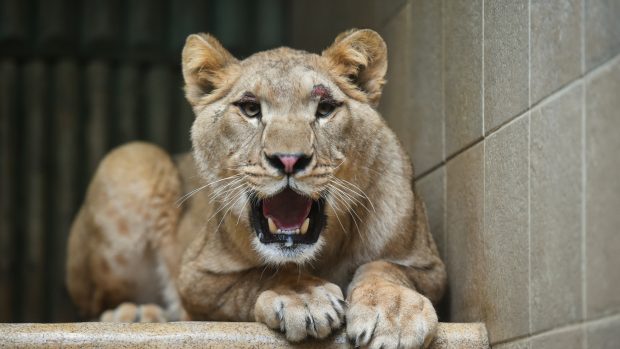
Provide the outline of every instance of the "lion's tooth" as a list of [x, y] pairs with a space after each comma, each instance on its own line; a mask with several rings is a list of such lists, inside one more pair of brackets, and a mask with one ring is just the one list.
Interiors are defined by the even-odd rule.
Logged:
[[275, 224], [271, 218], [268, 218], [268, 223], [269, 229], [272, 234], [275, 234], [278, 230]]
[[309, 226], [310, 219], [308, 218], [307, 217], [301, 227], [300, 232], [303, 235], [307, 233]]
[[291, 247], [293, 244], [293, 240], [291, 236], [290, 235], [287, 239], [286, 243], [285, 241], [285, 246], [287, 247]]

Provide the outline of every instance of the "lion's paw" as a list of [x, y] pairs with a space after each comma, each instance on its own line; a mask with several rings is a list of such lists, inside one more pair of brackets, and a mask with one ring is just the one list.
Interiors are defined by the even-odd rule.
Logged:
[[324, 338], [337, 329], [341, 327], [344, 322], [344, 317], [346, 305], [341, 289], [334, 284], [325, 283], [321, 285], [305, 287], [301, 290], [280, 288], [275, 290], [269, 290], [260, 294], [255, 304], [255, 317], [257, 321], [264, 323], [269, 327], [283, 332], [288, 340], [293, 342], [302, 340], [308, 337]]
[[357, 347], [376, 349], [399, 349], [422, 348], [427, 347], [434, 336], [437, 326], [437, 315], [431, 302], [425, 297], [413, 290], [405, 287], [393, 285], [383, 285], [379, 287], [358, 287], [353, 291], [346, 315], [347, 327], [347, 337]]
[[164, 310], [158, 305], [152, 304], [137, 305], [133, 303], [123, 303], [116, 308], [106, 311], [101, 314], [100, 319], [101, 322], [121, 322], [125, 323], [138, 322], [147, 322], [151, 323], [166, 322], [166, 318], [164, 314]]

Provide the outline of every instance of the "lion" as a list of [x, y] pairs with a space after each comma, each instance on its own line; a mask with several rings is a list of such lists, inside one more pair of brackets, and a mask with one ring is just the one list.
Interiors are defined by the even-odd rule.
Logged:
[[289, 342], [325, 337], [344, 326], [348, 338], [357, 346], [376, 348], [416, 348], [426, 346], [434, 336], [438, 320], [434, 307], [446, 289], [446, 271], [429, 230], [425, 208], [412, 183], [413, 169], [408, 155], [376, 109], [386, 80], [387, 50], [384, 40], [375, 31], [352, 29], [341, 34], [320, 55], [284, 47], [257, 53], [243, 60], [236, 59], [213, 36], [202, 33], [189, 35], [181, 54], [186, 96], [196, 116], [191, 129], [192, 153], [173, 157], [154, 145], [137, 141], [114, 149], [100, 163], [71, 229], [68, 245], [67, 286], [72, 299], [85, 317], [99, 317], [101, 321], [154, 322], [186, 320], [257, 321], [284, 333]]

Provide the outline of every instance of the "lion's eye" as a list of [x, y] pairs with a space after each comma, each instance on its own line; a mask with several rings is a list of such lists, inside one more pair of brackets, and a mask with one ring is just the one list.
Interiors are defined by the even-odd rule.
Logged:
[[239, 104], [239, 107], [243, 114], [250, 118], [255, 118], [260, 116], [261, 112], [261, 108], [259, 103], [255, 102], [244, 102]]
[[316, 117], [320, 118], [329, 116], [335, 109], [336, 107], [337, 106], [332, 103], [328, 102], [319, 102], [316, 112]]

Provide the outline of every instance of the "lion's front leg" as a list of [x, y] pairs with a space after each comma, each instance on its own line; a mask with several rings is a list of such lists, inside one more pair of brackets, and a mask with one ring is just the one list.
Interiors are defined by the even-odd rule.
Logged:
[[394, 348], [422, 348], [427, 346], [434, 336], [438, 320], [435, 310], [430, 300], [412, 288], [409, 278], [399, 267], [388, 262], [376, 261], [364, 265], [359, 268], [350, 286], [348, 295], [349, 307], [346, 314], [347, 326], [347, 335], [349, 339], [356, 347], [389, 349]]
[[180, 292], [183, 304], [191, 319], [234, 321], [259, 321], [273, 329], [282, 331], [290, 341], [299, 341], [309, 337], [324, 338], [344, 324], [345, 303], [342, 291], [337, 285], [305, 273], [299, 274], [297, 270], [280, 270], [274, 274], [259, 268], [236, 273], [218, 274], [191, 268], [191, 264], [183, 267], [180, 280]]

